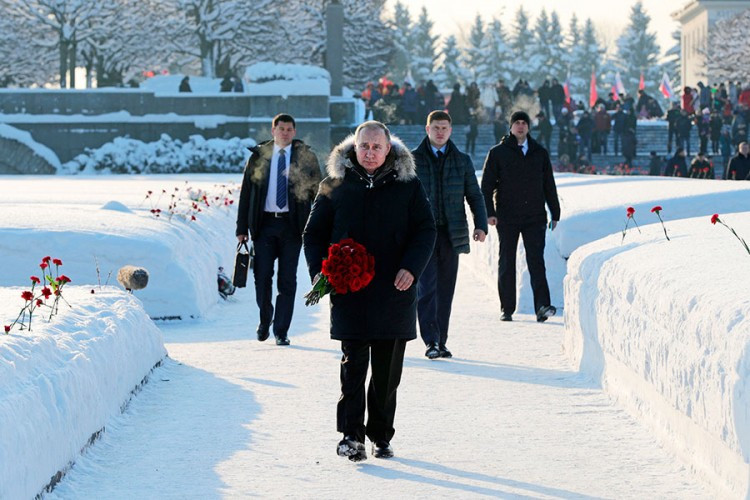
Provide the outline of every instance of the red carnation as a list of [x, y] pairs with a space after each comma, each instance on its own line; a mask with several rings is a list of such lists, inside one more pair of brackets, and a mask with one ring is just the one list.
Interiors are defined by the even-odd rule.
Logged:
[[39, 267], [42, 269], [46, 269], [48, 266], [49, 265], [45, 262], [42, 262]]
[[719, 215], [720, 214], [713, 214], [711, 218], [711, 223], [715, 225], [718, 222], [720, 222]]
[[651, 210], [652, 213], [660, 213], [658, 212], [662, 211], [662, 207], [657, 205], [658, 206], [654, 206]]
[[33, 293], [30, 291], [26, 291], [22, 292], [21, 296], [25, 301], [29, 301], [33, 300]]
[[38, 284], [40, 283], [40, 279], [39, 278], [35, 276], [31, 276], [30, 279], [32, 282], [33, 283]]
[[11, 330], [11, 326], [7, 325], [4, 326], [5, 333], [7, 333]]
[[627, 217], [631, 218], [634, 214], [635, 210], [633, 207], [629, 207], [626, 209]]
[[192, 222], [193, 221], [197, 220], [196, 219], [196, 218], [193, 214], [191, 217]]
[[662, 212], [662, 207], [658, 205], [654, 206], [651, 210], [652, 213], [656, 213], [656, 214], [659, 219], [663, 229], [666, 238], [669, 242], [670, 239], [667, 232], [666, 228], [660, 214], [661, 210]]
[[51, 296], [52, 292], [51, 292], [50, 288], [45, 286], [46, 287], [42, 288], [41, 292], [44, 296], [46, 300], [47, 299]]
[[49, 262], [51, 259], [51, 257], [49, 256], [47, 256], [42, 259], [42, 262], [49, 263]]
[[72, 280], [65, 275], [60, 275], [60, 277], [56, 280], [62, 283], [68, 283]]
[[53, 263], [58, 266], [62, 266], [63, 264], [61, 260], [62, 259], [55, 258], [57, 259], [53, 259]]
[[36, 302], [36, 306], [41, 306], [43, 303], [44, 302], [40, 299], [37, 299]]
[[626, 223], [624, 228], [622, 231], [622, 236], [621, 245], [624, 241], [624, 237], [625, 238], [630, 221], [632, 220], [639, 232], [641, 232], [636, 221], [635, 220], [634, 215], [635, 209], [631, 206], [626, 208]]

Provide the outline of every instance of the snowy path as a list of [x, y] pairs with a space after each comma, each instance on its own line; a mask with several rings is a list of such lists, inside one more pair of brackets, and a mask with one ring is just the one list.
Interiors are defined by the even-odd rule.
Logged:
[[[327, 337], [327, 307], [307, 308], [298, 302], [288, 349], [255, 340], [256, 315], [253, 294], [247, 288], [200, 322], [161, 325], [171, 359], [153, 374], [152, 380], [95, 445], [88, 450], [49, 498], [228, 498], [259, 497], [326, 498], [494, 497], [509, 498], [711, 498], [711, 493], [657, 444], [647, 431], [599, 391], [572, 372], [561, 350], [563, 330], [560, 316], [540, 325], [529, 316], [516, 315], [514, 323], [500, 323], [496, 291], [475, 280], [470, 267], [461, 265], [449, 345], [455, 356], [451, 361], [427, 361], [420, 339], [408, 345], [393, 444], [397, 457], [354, 464], [335, 455], [335, 407], [338, 396], [338, 344]], [[300, 265], [300, 284], [307, 283]]]

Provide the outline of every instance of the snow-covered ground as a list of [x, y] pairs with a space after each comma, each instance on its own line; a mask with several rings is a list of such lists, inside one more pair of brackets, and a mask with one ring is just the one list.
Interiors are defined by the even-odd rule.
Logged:
[[[101, 176], [74, 178], [0, 176], [0, 255], [3, 264], [0, 270], [0, 286], [17, 286], [25, 283], [44, 255], [56, 255], [63, 259], [66, 273], [76, 284], [105, 282], [111, 271], [110, 284], [116, 285], [117, 269], [127, 264], [145, 267], [150, 273], [149, 287], [137, 293], [149, 315], [155, 318], [170, 317], [188, 318], [201, 316], [220, 300], [216, 294], [216, 274], [219, 266], [232, 270], [236, 248], [233, 236], [236, 218], [236, 204], [224, 206], [224, 198], [238, 198], [240, 174], [230, 175], [136, 176]], [[172, 200], [172, 193], [179, 199], [178, 212], [170, 222], [167, 208]], [[206, 192], [210, 207], [199, 200], [200, 213], [192, 209], [191, 197], [199, 197]], [[158, 218], [150, 211], [159, 208], [162, 212]]]
[[[744, 236], [750, 237], [746, 211], [749, 192], [744, 183], [671, 179], [557, 175], [564, 220], [548, 238], [547, 265], [554, 298], [561, 305], [566, 264], [569, 272], [564, 329], [561, 316], [539, 325], [529, 315], [517, 314], [513, 323], [500, 323], [496, 289], [497, 233], [463, 257], [449, 344], [454, 360], [428, 361], [420, 340], [409, 344], [400, 394], [394, 460], [370, 459], [359, 467], [335, 456], [335, 405], [338, 394], [338, 343], [328, 340], [327, 307], [304, 308], [300, 296], [307, 290], [304, 266], [300, 265], [298, 299], [289, 349], [254, 340], [257, 315], [252, 289], [245, 289], [217, 307], [214, 267], [225, 241], [233, 254], [233, 215], [218, 213], [203, 226], [149, 219], [148, 202], [135, 212], [139, 223], [117, 218], [102, 220], [99, 207], [121, 193], [124, 205], [137, 205], [157, 181], [172, 187], [182, 176], [100, 179], [0, 179], [4, 198], [0, 219], [22, 224], [24, 235], [6, 222], [0, 225], [0, 258], [13, 264], [0, 270], [0, 278], [20, 272], [9, 284], [23, 284], [39, 258], [30, 248], [61, 257], [75, 284], [95, 283], [95, 275], [72, 267], [85, 245], [134, 240], [181, 242], [205, 239], [187, 253], [190, 265], [213, 270], [205, 288], [214, 300], [185, 299], [204, 306], [198, 320], [160, 323], [170, 357], [123, 414], [109, 420], [103, 438], [88, 449], [50, 497], [56, 498], [123, 497], [361, 497], [374, 494], [395, 497], [618, 498], [739, 498], [747, 495], [748, 409], [747, 254], [725, 227], [710, 225], [709, 216], [717, 211]], [[632, 227], [621, 245], [626, 206], [634, 206], [642, 234]], [[656, 217], [649, 210], [659, 204], [672, 241], [665, 241]], [[525, 282], [520, 282], [520, 310], [530, 301]], [[201, 183], [226, 183], [227, 176], [201, 176]], [[44, 200], [51, 192], [65, 217], [55, 214], [55, 203]], [[185, 292], [175, 286], [159, 291], [166, 296]], [[131, 256], [139, 247], [127, 242], [123, 255]], [[148, 312], [147, 289], [138, 295]], [[155, 250], [168, 254], [176, 250], [167, 244]], [[55, 242], [50, 250], [41, 250], [39, 242]], [[659, 292], [657, 304], [647, 302]]]

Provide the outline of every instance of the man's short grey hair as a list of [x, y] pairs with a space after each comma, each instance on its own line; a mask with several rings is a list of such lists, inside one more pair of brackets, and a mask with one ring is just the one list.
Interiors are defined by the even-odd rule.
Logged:
[[363, 123], [359, 125], [355, 131], [354, 135], [355, 139], [355, 143], [357, 143], [359, 138], [360, 132], [363, 130], [377, 130], [382, 131], [385, 135], [387, 143], [391, 143], [391, 137], [390, 132], [386, 125], [378, 121], [371, 120]]

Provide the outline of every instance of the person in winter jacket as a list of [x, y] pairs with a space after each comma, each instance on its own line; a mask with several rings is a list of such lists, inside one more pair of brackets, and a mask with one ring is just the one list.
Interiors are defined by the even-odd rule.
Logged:
[[511, 133], [489, 151], [484, 164], [481, 186], [488, 214], [488, 223], [497, 227], [500, 243], [499, 271], [498, 286], [503, 321], [511, 321], [516, 308], [516, 258], [519, 236], [523, 238], [533, 293], [537, 321], [543, 322], [556, 312], [551, 302], [544, 261], [545, 234], [547, 226], [547, 215], [545, 204], [549, 207], [552, 219], [548, 226], [553, 231], [560, 219], [560, 207], [552, 168], [548, 152], [528, 135], [530, 120], [528, 113], [517, 111], [510, 116]]
[[[371, 282], [359, 291], [330, 296], [331, 338], [341, 341], [342, 358], [340, 368], [341, 394], [337, 409], [337, 428], [344, 436], [337, 446], [337, 454], [358, 462], [365, 459], [365, 435], [373, 442], [372, 454], [378, 458], [393, 457], [390, 442], [393, 436], [397, 389], [401, 378], [406, 342], [416, 338], [417, 303], [417, 282], [429, 260], [435, 243], [436, 229], [429, 201], [418, 177], [412, 155], [401, 141], [391, 135], [387, 127], [379, 122], [369, 121], [360, 125], [353, 135], [334, 148], [327, 162], [327, 176], [321, 183], [304, 232], [304, 249], [311, 280], [320, 273], [330, 245], [349, 237], [363, 246], [374, 259], [375, 272]], [[370, 361], [372, 369], [369, 387], [364, 391]]]
[[713, 179], [715, 178], [711, 162], [707, 159], [704, 151], [699, 151], [696, 157], [692, 161], [687, 175], [691, 178], [697, 178], [704, 179], [708, 178]]
[[473, 241], [484, 242], [488, 228], [485, 202], [478, 184], [471, 157], [460, 151], [450, 138], [452, 131], [451, 116], [443, 111], [433, 111], [427, 118], [426, 132], [427, 136], [412, 153], [415, 161], [418, 176], [428, 196], [437, 228], [437, 239], [428, 264], [418, 282], [418, 318], [421, 337], [427, 348], [425, 356], [431, 359], [453, 357], [446, 346], [451, 309], [458, 269], [459, 254], [469, 252], [469, 229], [466, 218], [465, 203], [470, 207], [474, 220]]
[[739, 150], [737, 154], [730, 159], [726, 172], [725, 179], [732, 180], [750, 180], [750, 147], [746, 141], [739, 144]]
[[675, 152], [674, 156], [669, 160], [665, 168], [664, 176], [687, 177], [686, 153], [684, 148], [678, 147]]
[[[316, 156], [308, 146], [296, 138], [296, 122], [290, 114], [279, 114], [273, 118], [271, 132], [273, 140], [263, 142], [250, 149], [251, 153], [244, 170], [237, 216], [236, 235], [239, 242], [252, 240], [255, 253], [253, 268], [256, 300], [260, 313], [260, 321], [256, 333], [259, 341], [264, 341], [269, 337], [271, 324], [277, 345], [289, 345], [288, 332], [292, 318], [297, 285], [297, 270], [302, 241], [302, 234], [321, 175], [319, 164]], [[275, 307], [272, 298], [272, 285], [275, 261], [278, 261], [277, 292]]]

